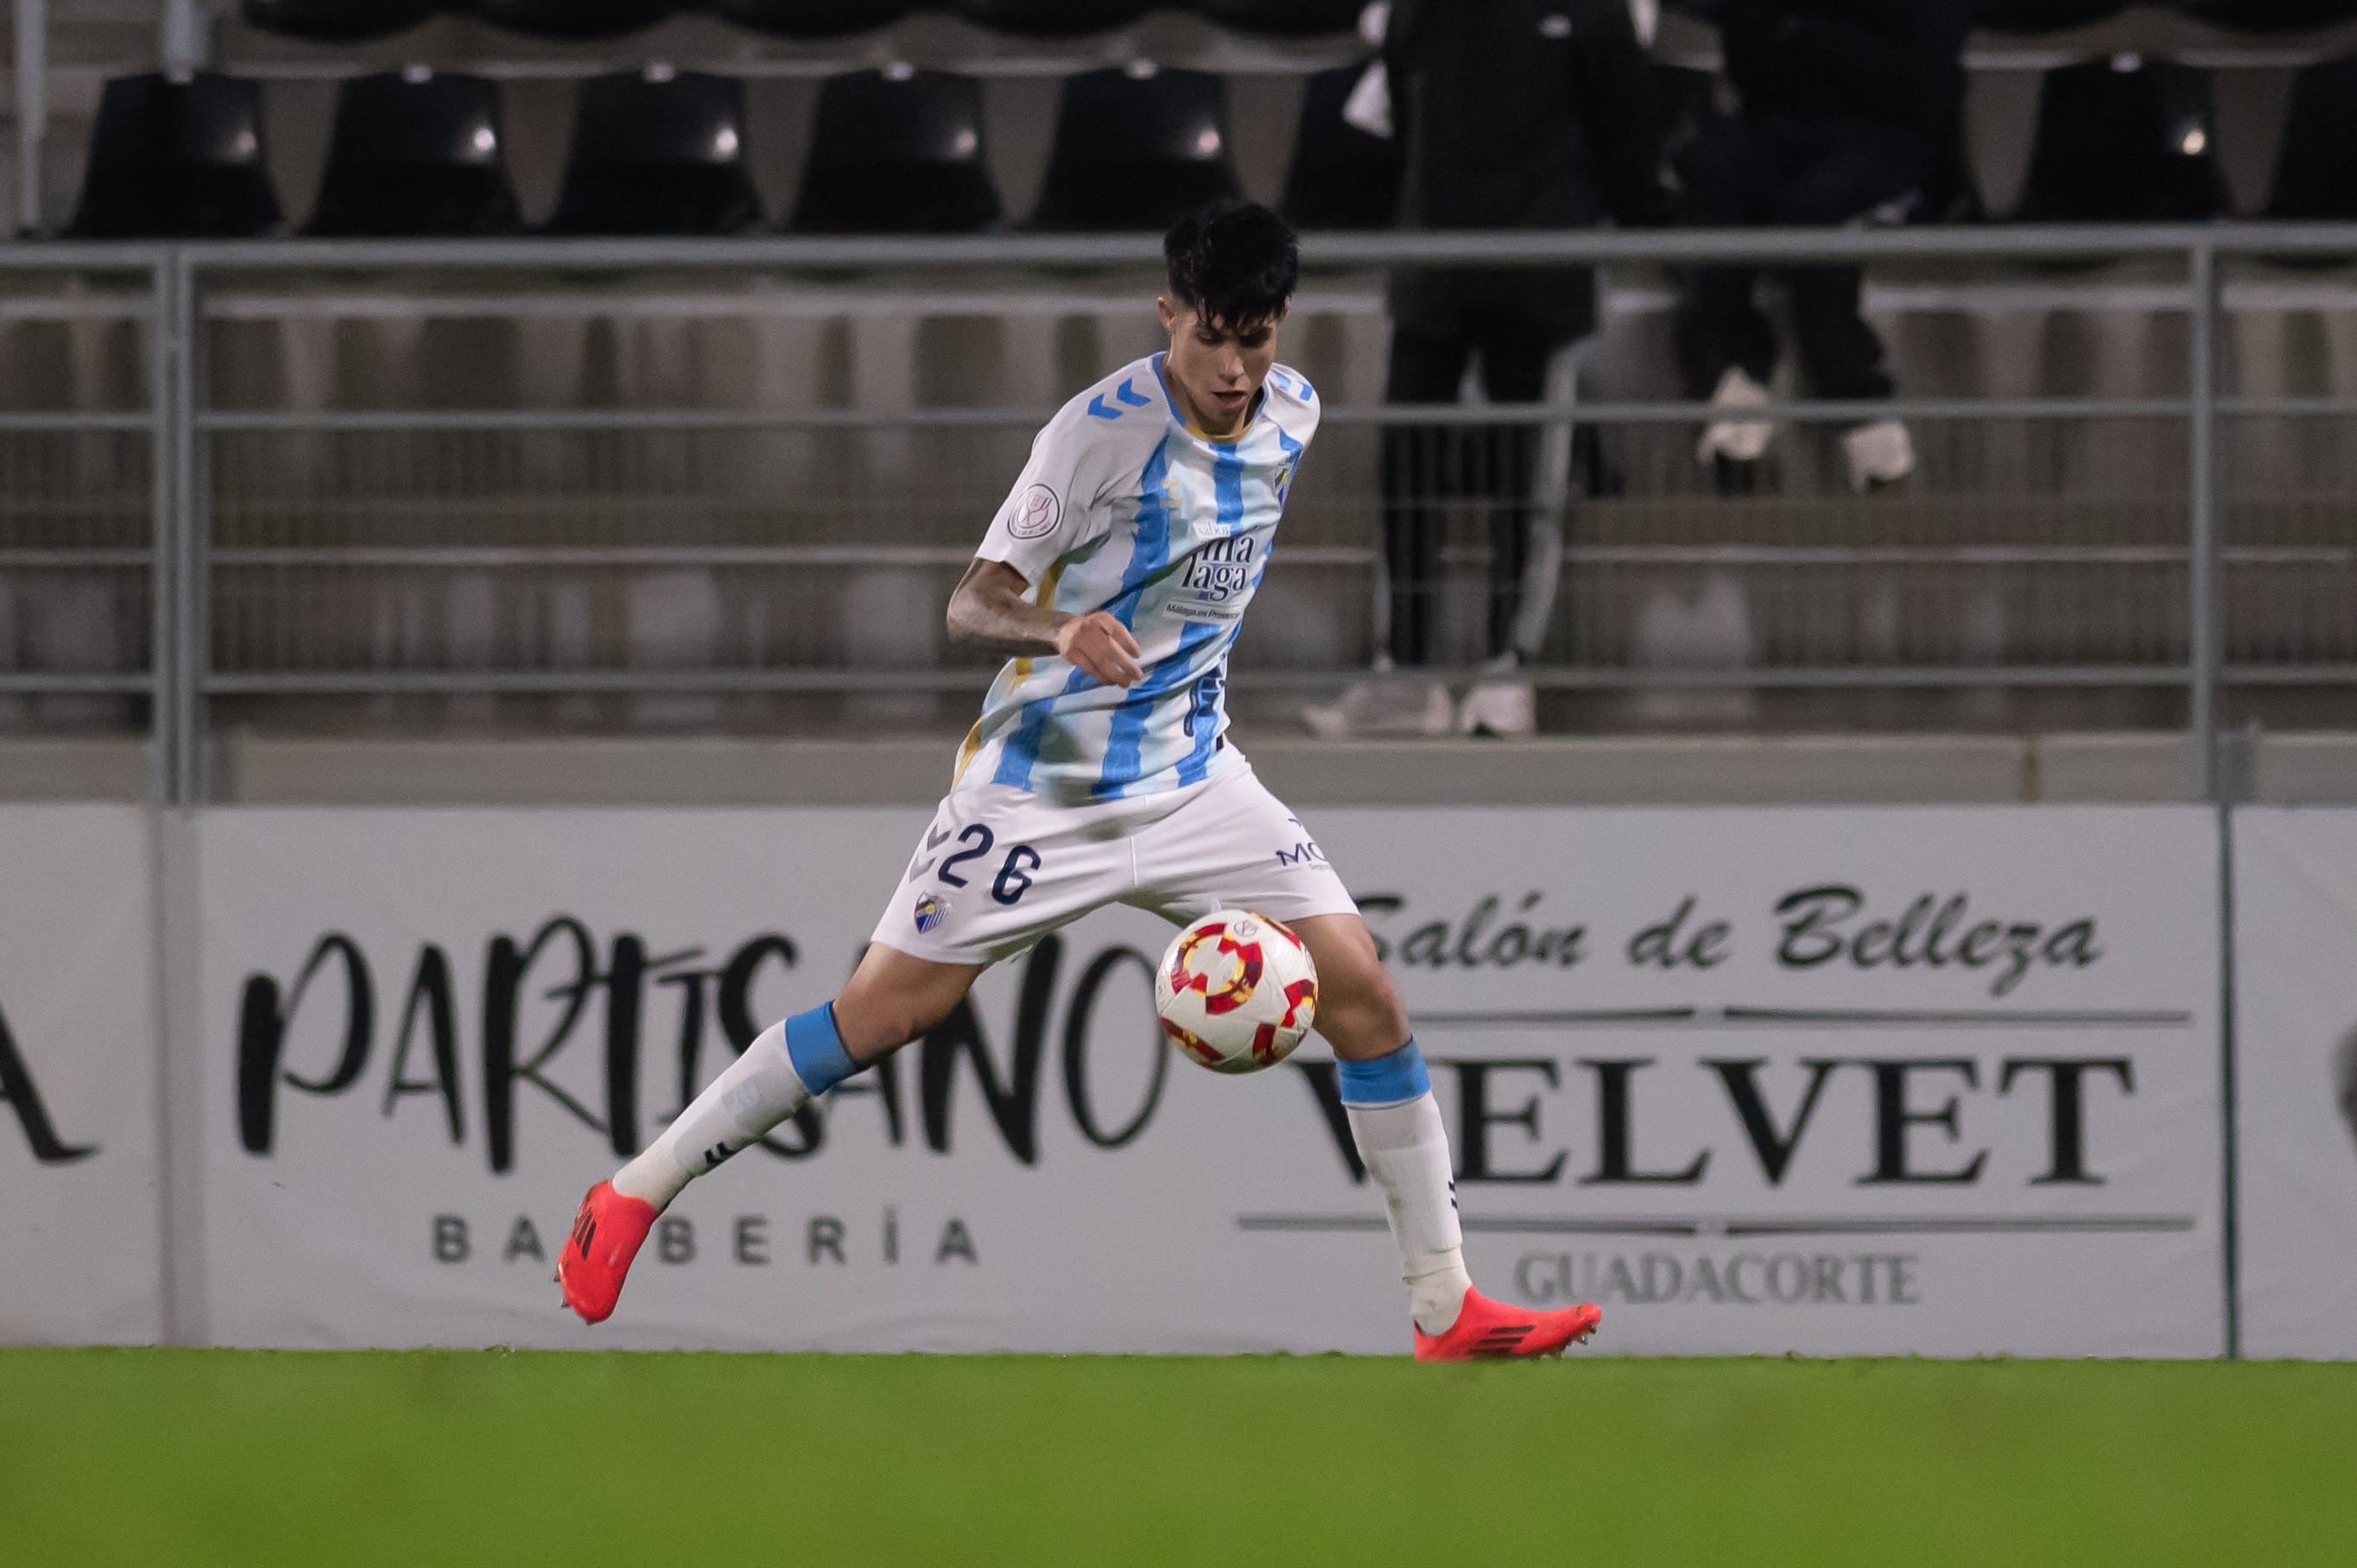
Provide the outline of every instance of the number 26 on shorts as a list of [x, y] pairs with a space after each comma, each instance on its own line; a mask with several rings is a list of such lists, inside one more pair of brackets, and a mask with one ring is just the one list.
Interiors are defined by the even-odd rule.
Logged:
[[[991, 897], [1002, 906], [1014, 906], [1033, 885], [1028, 872], [1040, 868], [1041, 856], [1028, 844], [1017, 843], [1008, 849], [991, 886]], [[970, 846], [943, 859], [936, 875], [942, 883], [957, 888], [969, 886], [969, 878], [956, 868], [988, 854], [995, 846], [995, 835], [989, 826], [978, 822], [968, 825], [958, 833], [958, 841]]]

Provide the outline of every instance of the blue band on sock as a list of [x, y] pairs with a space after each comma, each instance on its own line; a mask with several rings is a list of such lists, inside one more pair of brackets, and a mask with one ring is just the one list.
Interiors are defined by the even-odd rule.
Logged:
[[1430, 1082], [1426, 1069], [1414, 1038], [1388, 1055], [1368, 1061], [1338, 1060], [1340, 1098], [1346, 1104], [1383, 1104], [1409, 1101], [1430, 1091]]
[[823, 1094], [864, 1067], [853, 1059], [841, 1041], [830, 1004], [788, 1018], [784, 1026], [787, 1051], [795, 1071], [813, 1098]]

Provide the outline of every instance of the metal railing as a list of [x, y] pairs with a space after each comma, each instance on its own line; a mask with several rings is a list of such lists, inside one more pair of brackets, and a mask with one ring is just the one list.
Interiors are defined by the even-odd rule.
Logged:
[[[408, 292], [554, 276], [609, 288], [726, 273], [756, 279], [1032, 274], [1071, 281], [1159, 262], [1155, 237], [1011, 235], [911, 240], [286, 242], [0, 248], [0, 279], [111, 279], [116, 312], [144, 333], [145, 397], [135, 406], [0, 412], [0, 439], [106, 438], [140, 446], [150, 504], [145, 539], [0, 537], [0, 575], [69, 568], [144, 578], [150, 647], [135, 669], [0, 671], [0, 696], [138, 693], [147, 698], [160, 800], [199, 800], [208, 718], [222, 699], [450, 693], [915, 693], [978, 688], [987, 673], [923, 650], [907, 661], [812, 657], [771, 619], [766, 644], [732, 661], [600, 662], [557, 649], [554, 631], [517, 654], [491, 586], [473, 587], [474, 651], [437, 667], [373, 656], [223, 658], [224, 637], [297, 638], [246, 585], [323, 573], [537, 575], [554, 583], [533, 613], [552, 626], [596, 618], [595, 574], [767, 575], [808, 598], [827, 572], [942, 578], [965, 559], [994, 494], [942, 496], [930, 479], [967, 470], [1003, 489], [1045, 408], [700, 407], [271, 407], [221, 400], [206, 349], [211, 327], [240, 315], [238, 293], [337, 277]], [[1888, 415], [1924, 428], [2004, 425], [2035, 461], [2039, 430], [2069, 421], [2140, 427], [2139, 492], [2113, 499], [2127, 522], [2085, 538], [1973, 536], [1971, 486], [1923, 505], [1957, 524], [1937, 538], [1843, 535], [1846, 500], [1803, 497], [1764, 512], [1785, 535], [1766, 541], [1648, 529], [1646, 506], [1564, 548], [1566, 582], [1609, 589], [1615, 573], [1964, 570], [2000, 575], [2029, 596], [2074, 574], [2100, 603], [2119, 573], [2169, 586], [2174, 604], [2137, 608], [2136, 658], [1817, 658], [1797, 621], [1777, 656], [1702, 668], [1599, 656], [1559, 636], [1528, 675], [1541, 688], [1577, 691], [1874, 687], [2142, 687], [2182, 690], [2204, 798], [2215, 798], [2221, 686], [2357, 682], [2357, 656], [2327, 636], [2281, 660], [2225, 660], [2226, 575], [2357, 572], [2357, 540], [2338, 520], [2276, 542], [2226, 539], [2221, 479], [2226, 422], [2357, 416], [2357, 396], [2249, 397], [2219, 389], [2222, 265], [2232, 259], [2357, 257], [2357, 225], [1313, 235], [1302, 246], [1312, 293], [1343, 271], [1389, 267], [1954, 262], [2171, 263], [2188, 320], [2181, 391], [2156, 395], [1912, 396], [1880, 404], [1785, 399], [1760, 414], [1803, 429]], [[484, 463], [619, 461], [600, 442], [627, 436], [653, 479], [624, 505], [606, 497], [586, 510], [646, 514], [551, 539], [544, 516], [574, 505], [561, 486], [526, 496], [487, 482], [457, 505], [430, 488], [381, 487], [353, 516], [283, 481], [319, 457], [291, 444], [345, 441], [344, 460], [414, 480], [403, 443], [576, 442], [522, 456], [502, 446]], [[845, 432], [900, 444], [895, 462], [919, 469], [898, 516], [845, 515], [847, 488], [801, 510], [715, 503], [715, 537], [682, 542], [656, 537], [668, 472], [686, 486], [714, 463], [757, 464], [796, 442], [803, 458]], [[1406, 408], [1328, 399], [1327, 428], [1372, 443], [1394, 426], [1582, 426], [1604, 442], [1667, 426], [1687, 445], [1707, 405], [1659, 399]], [[1286, 570], [1373, 573], [1380, 560], [1368, 506], [1356, 502], [1286, 534]], [[1274, 657], [1239, 671], [1241, 688], [1329, 687], [1351, 668]], [[1931, 578], [1884, 596], [1881, 635], [1889, 643], [1950, 580]], [[488, 508], [539, 520], [489, 542], [464, 530]], [[2110, 501], [2085, 492], [2048, 497], [2044, 517], [2102, 513]], [[407, 609], [378, 598], [378, 655]], [[1575, 620], [1609, 636], [1613, 616], [1574, 603]], [[888, 526], [889, 537], [847, 537], [846, 522]], [[303, 520], [308, 534], [273, 523], [273, 507]]]

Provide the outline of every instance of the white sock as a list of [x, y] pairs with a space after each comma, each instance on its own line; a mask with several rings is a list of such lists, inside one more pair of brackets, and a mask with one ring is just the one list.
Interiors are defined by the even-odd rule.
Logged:
[[1455, 1323], [1471, 1281], [1464, 1266], [1448, 1135], [1435, 1097], [1428, 1089], [1412, 1099], [1383, 1104], [1346, 1104], [1345, 1108], [1362, 1162], [1384, 1192], [1390, 1226], [1399, 1251], [1415, 1326], [1429, 1336], [1443, 1333]]
[[783, 1023], [764, 1030], [651, 1144], [611, 1179], [615, 1190], [665, 1209], [692, 1177], [705, 1174], [800, 1109], [810, 1097], [788, 1051]]

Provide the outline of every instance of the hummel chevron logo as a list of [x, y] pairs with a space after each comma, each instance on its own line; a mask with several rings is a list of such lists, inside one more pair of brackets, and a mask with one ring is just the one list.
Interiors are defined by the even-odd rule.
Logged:
[[[1149, 405], [1152, 399], [1136, 392], [1126, 378], [1115, 390], [1114, 395], [1118, 402], [1130, 407], [1145, 407]], [[1108, 420], [1116, 420], [1123, 416], [1120, 411], [1107, 406], [1102, 394], [1092, 397], [1086, 412], [1092, 416]]]
[[933, 864], [932, 856], [952, 836], [950, 830], [944, 829], [938, 832], [929, 832], [922, 849], [912, 859], [909, 868], [904, 875], [903, 881], [912, 881], [931, 871]]

